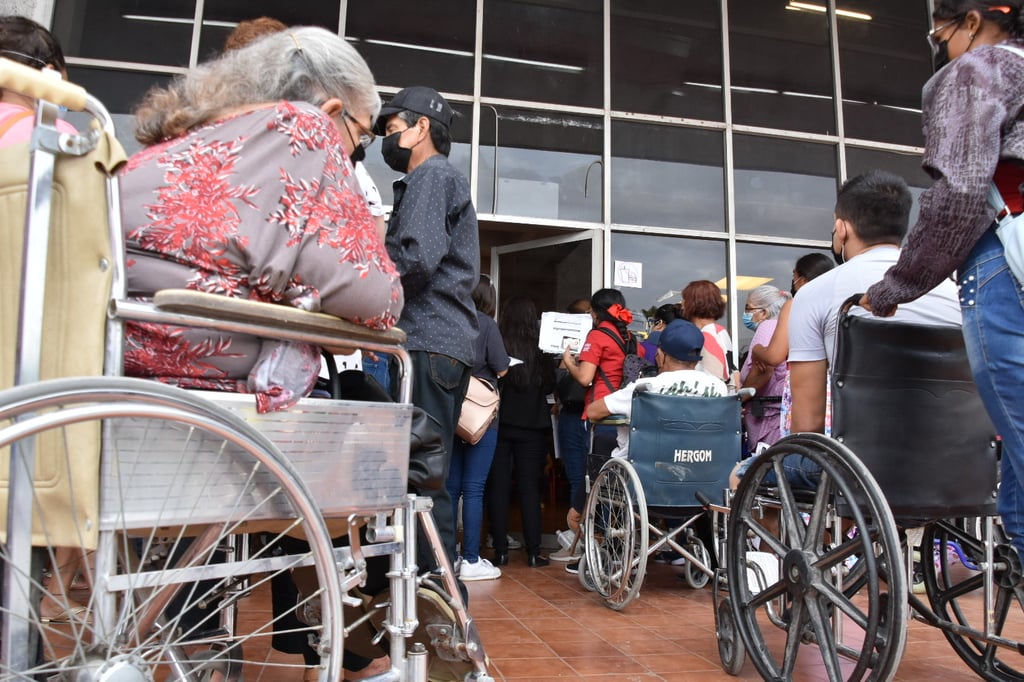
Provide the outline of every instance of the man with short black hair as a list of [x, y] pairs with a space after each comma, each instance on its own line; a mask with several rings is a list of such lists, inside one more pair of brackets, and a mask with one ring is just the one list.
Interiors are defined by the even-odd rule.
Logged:
[[[474, 342], [478, 331], [475, 307], [471, 295], [479, 277], [479, 243], [478, 226], [467, 179], [446, 158], [451, 146], [450, 128], [455, 114], [445, 99], [433, 89], [423, 86], [406, 87], [382, 108], [374, 130], [382, 136], [382, 154], [389, 167], [406, 175], [394, 182], [394, 205], [386, 236], [386, 247], [401, 276], [406, 301], [398, 326], [407, 333], [406, 347], [412, 358], [413, 402], [439, 423], [449, 456], [475, 356]], [[450, 559], [455, 560], [456, 531], [450, 498], [446, 488], [436, 491], [423, 491], [434, 499], [433, 513]], [[420, 566], [430, 567], [429, 556], [420, 555]]]

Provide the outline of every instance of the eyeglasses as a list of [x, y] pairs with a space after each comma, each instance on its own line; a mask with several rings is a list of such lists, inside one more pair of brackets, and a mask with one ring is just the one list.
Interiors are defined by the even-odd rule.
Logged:
[[933, 50], [938, 49], [939, 42], [936, 37], [940, 33], [951, 26], [957, 25], [963, 21], [963, 17], [957, 17], [945, 23], [938, 27], [934, 28], [926, 34], [926, 39]]
[[354, 123], [359, 133], [359, 143], [364, 149], [370, 146], [375, 141], [376, 136], [371, 130], [367, 128], [359, 121], [345, 110], [342, 110], [342, 116], [346, 119]]
[[752, 313], [757, 311], [761, 311], [766, 310], [762, 307], [756, 307], [752, 308], [748, 306], [745, 306], [744, 312], [747, 312]]

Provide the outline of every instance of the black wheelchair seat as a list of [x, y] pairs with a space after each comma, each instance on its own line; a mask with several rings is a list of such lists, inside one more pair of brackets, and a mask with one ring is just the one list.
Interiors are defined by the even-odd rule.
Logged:
[[855, 296], [847, 301], [841, 312], [837, 332], [836, 351], [832, 369], [833, 437], [851, 449], [871, 470], [896, 518], [930, 519], [995, 514], [998, 451], [995, 430], [978, 395], [970, 369], [960, 329], [894, 322], [848, 314]]

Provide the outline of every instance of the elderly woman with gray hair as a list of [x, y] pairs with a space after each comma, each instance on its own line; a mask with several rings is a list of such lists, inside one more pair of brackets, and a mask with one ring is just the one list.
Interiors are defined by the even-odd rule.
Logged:
[[[372, 74], [363, 59], [344, 39], [319, 27], [299, 27], [264, 37], [189, 71], [166, 87], [150, 91], [138, 109], [136, 139], [149, 146], [130, 159], [120, 180], [127, 254], [129, 295], [145, 298], [163, 288], [186, 288], [328, 313], [374, 329], [389, 329], [400, 316], [404, 298], [399, 276], [384, 247], [353, 174], [352, 162], [374, 138], [371, 128], [381, 105]], [[310, 391], [320, 367], [317, 349], [263, 343], [250, 336], [146, 324], [127, 324], [125, 372], [191, 388], [255, 393], [260, 410], [284, 408]]]
[[[404, 300], [400, 278], [385, 249], [354, 176], [352, 163], [374, 139], [371, 129], [381, 106], [371, 71], [358, 53], [339, 36], [318, 27], [299, 27], [266, 36], [193, 69], [164, 88], [150, 90], [137, 112], [137, 139], [148, 147], [131, 158], [121, 176], [122, 213], [128, 260], [127, 275], [130, 295], [145, 298], [165, 288], [186, 288], [328, 313], [377, 330], [389, 329], [398, 319]], [[251, 336], [142, 323], [126, 325], [125, 373], [192, 388], [255, 393], [260, 411], [284, 408], [310, 391], [320, 370], [319, 349], [305, 344], [263, 343]], [[297, 572], [273, 575], [274, 648], [304, 656], [305, 679], [318, 679], [319, 654], [309, 646], [304, 621], [295, 617]], [[363, 679], [386, 671], [391, 665], [382, 649], [344, 653], [345, 680]], [[193, 608], [183, 620], [205, 618]], [[278, 537], [279, 547], [302, 541]]]
[[[748, 401], [744, 411], [744, 422], [746, 433], [746, 443], [751, 453], [755, 452], [759, 443], [773, 444], [780, 439], [779, 416], [780, 406], [779, 402], [761, 401], [759, 397], [781, 397], [786, 382], [788, 371], [785, 362], [773, 368], [754, 360], [753, 353], [749, 353], [740, 371], [741, 386], [755, 388], [757, 393], [752, 403]], [[771, 285], [762, 285], [752, 290], [748, 296], [743, 317], [744, 325], [755, 331], [750, 347], [769, 344], [778, 323], [778, 317], [785, 303], [791, 299], [791, 295]]]

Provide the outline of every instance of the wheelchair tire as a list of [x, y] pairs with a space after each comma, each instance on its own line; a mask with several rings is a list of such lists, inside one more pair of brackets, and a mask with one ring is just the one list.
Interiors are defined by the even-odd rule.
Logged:
[[728, 675], [737, 676], [742, 671], [746, 657], [744, 645], [737, 629], [733, 614], [731, 602], [727, 596], [718, 603], [715, 613], [716, 636], [719, 654], [723, 669]]
[[[37, 578], [46, 566], [25, 567], [12, 557], [10, 543], [0, 546], [0, 569], [15, 590], [27, 580], [38, 595], [25, 609], [8, 602], [0, 612], [0, 635], [6, 646], [29, 637], [38, 639], [37, 656], [0, 658], [0, 680], [72, 678], [178, 679], [196, 682], [215, 676], [224, 679], [280, 675], [280, 663], [265, 667], [275, 623], [269, 609], [234, 618], [237, 605], [256, 590], [267, 590], [271, 576], [290, 573], [300, 565], [311, 566], [310, 587], [302, 602], [289, 607], [315, 615], [307, 629], [320, 646], [321, 681], [341, 679], [343, 629], [340, 578], [328, 530], [304, 483], [274, 444], [232, 412], [188, 391], [138, 379], [92, 377], [41, 382], [0, 391], [0, 451], [34, 452], [43, 465], [36, 475], [64, 475], [69, 491], [51, 502], [44, 486], [34, 485], [27, 500], [40, 517], [36, 524], [39, 563], [51, 566], [74, 559], [92, 587], [80, 590], [69, 580]], [[302, 534], [309, 549], [275, 557], [265, 548], [241, 557], [235, 540], [251, 530], [253, 523], [276, 526], [269, 535]], [[70, 464], [86, 440], [97, 443], [103, 442], [99, 482], [98, 518], [74, 512], [70, 501], [79, 496], [96, 496], [96, 477], [84, 484]], [[63, 623], [41, 617], [44, 605], [70, 614], [80, 604], [85, 607]], [[49, 521], [62, 519], [82, 541], [72, 542]], [[51, 516], [45, 505], [68, 505]], [[90, 531], [99, 533], [97, 541], [87, 540]], [[274, 510], [257, 521], [259, 510]], [[241, 661], [242, 649], [252, 660]], [[22, 506], [10, 513], [25, 514]]]
[[[979, 567], [985, 560], [983, 538], [976, 525], [964, 519], [950, 519], [933, 523], [926, 527], [921, 540], [922, 556], [921, 566], [927, 597], [934, 613], [945, 620], [980, 633], [985, 632], [985, 617], [978, 604], [984, 604], [984, 572], [967, 567], [969, 563]], [[1024, 587], [1021, 583], [1021, 560], [996, 524], [994, 528], [994, 561], [998, 567], [993, 571], [995, 597], [994, 603], [993, 636], [1020, 639], [1021, 628], [1024, 623]], [[942, 628], [944, 635], [961, 659], [983, 679], [995, 682], [1024, 681], [1024, 667], [1019, 651]]]
[[605, 599], [605, 604], [616, 611], [625, 608], [639, 593], [646, 571], [648, 539], [648, 521], [645, 497], [639, 478], [631, 464], [624, 459], [614, 458], [608, 460], [592, 485], [583, 519], [586, 565], [599, 594]]
[[586, 555], [585, 554], [579, 558], [577, 576], [582, 587], [588, 591], [593, 592], [597, 592], [597, 586], [589, 570], [586, 559]]
[[[787, 437], [756, 458], [741, 482], [732, 503], [728, 529], [727, 582], [734, 618], [746, 651], [764, 680], [793, 679], [800, 650], [813, 648], [829, 680], [889, 680], [894, 675], [906, 643], [907, 616], [907, 580], [895, 521], [875, 480], [858, 458], [843, 445], [821, 435], [804, 433]], [[783, 464], [787, 457], [803, 456], [803, 464], [815, 464], [821, 471], [814, 489], [805, 491], [807, 500], [798, 505], [795, 486], [785, 478]], [[860, 595], [851, 595], [839, 583], [848, 561], [863, 562], [865, 580]], [[847, 521], [860, 529], [855, 535], [828, 530], [836, 503], [846, 500], [856, 503], [844, 505]], [[769, 491], [781, 501], [779, 532], [769, 526], [760, 513]], [[749, 566], [768, 567], [764, 589], [748, 580]], [[777, 628], [786, 631], [783, 637], [767, 634]], [[809, 658], [801, 661], [801, 669], [813, 660]], [[842, 666], [839, 656], [853, 662]], [[770, 472], [778, 480], [765, 481]]]
[[[706, 586], [710, 580], [710, 576], [699, 568], [692, 561], [687, 561], [684, 566], [683, 575], [688, 586], [693, 589], [698, 590]], [[698, 541], [688, 547], [689, 551], [706, 567], [711, 567], [711, 558], [709, 553], [703, 543]]]

